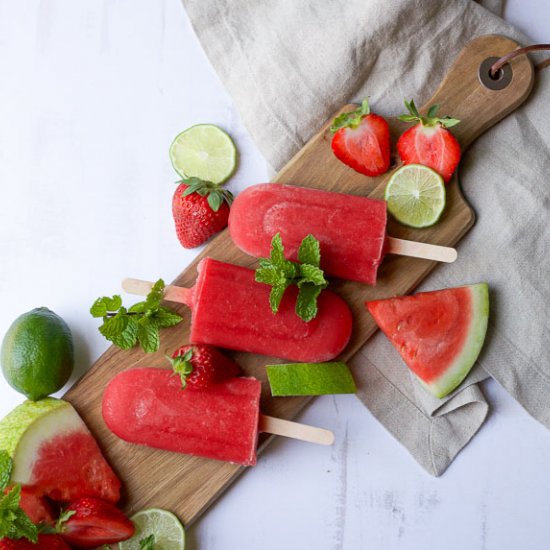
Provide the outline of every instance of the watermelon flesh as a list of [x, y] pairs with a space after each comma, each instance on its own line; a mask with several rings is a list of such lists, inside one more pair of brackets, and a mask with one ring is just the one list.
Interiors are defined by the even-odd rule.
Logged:
[[19, 505], [29, 517], [33, 523], [37, 524], [42, 523], [53, 525], [55, 522], [53, 510], [45, 498], [38, 496], [28, 488], [22, 488], [20, 501]]
[[489, 310], [488, 286], [485, 282], [466, 286], [421, 293], [414, 295], [367, 302], [367, 308], [380, 328], [398, 351], [407, 365], [429, 391], [439, 398], [444, 397], [460, 385], [473, 366], [482, 348], [487, 329]]
[[118, 501], [121, 483], [105, 459], [96, 441], [76, 411], [68, 402], [52, 398], [47, 398], [36, 402], [27, 401], [17, 407], [0, 422], [0, 449], [6, 450], [13, 459], [14, 465], [11, 477], [11, 483], [19, 483], [39, 497], [45, 496], [57, 502], [68, 502], [84, 497], [97, 497], [114, 503]]

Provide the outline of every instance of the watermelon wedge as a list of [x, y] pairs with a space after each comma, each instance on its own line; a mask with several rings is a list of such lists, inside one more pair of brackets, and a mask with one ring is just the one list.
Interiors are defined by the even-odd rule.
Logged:
[[120, 482], [103, 456], [94, 438], [76, 411], [67, 401], [51, 398], [47, 398], [36, 402], [27, 401], [17, 407], [0, 421], [0, 449], [6, 450], [13, 459], [14, 465], [10, 482], [18, 483], [31, 490], [33, 494], [39, 497], [46, 496], [55, 501], [68, 502], [83, 497], [97, 497], [114, 503], [119, 500]]
[[460, 385], [473, 366], [482, 348], [487, 329], [489, 309], [488, 285], [484, 283], [382, 300], [367, 302], [366, 306], [378, 325], [401, 355], [405, 362], [427, 389], [437, 397], [443, 398]]

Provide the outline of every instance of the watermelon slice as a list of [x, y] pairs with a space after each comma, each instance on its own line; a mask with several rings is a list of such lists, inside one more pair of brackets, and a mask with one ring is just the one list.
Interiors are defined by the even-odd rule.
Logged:
[[487, 330], [489, 307], [488, 287], [486, 282], [467, 286], [422, 293], [410, 296], [367, 302], [367, 308], [379, 326], [399, 352], [405, 362], [427, 389], [437, 397], [442, 398], [459, 386], [473, 366], [481, 350]]
[[10, 482], [18, 483], [31, 490], [37, 497], [46, 496], [56, 501], [63, 502], [72, 501], [82, 497], [98, 497], [115, 503], [119, 500], [120, 482], [104, 458], [94, 438], [76, 411], [68, 402], [52, 398], [48, 398], [35, 402], [27, 401], [17, 407], [0, 422], [0, 449], [6, 450], [13, 459], [14, 465]]

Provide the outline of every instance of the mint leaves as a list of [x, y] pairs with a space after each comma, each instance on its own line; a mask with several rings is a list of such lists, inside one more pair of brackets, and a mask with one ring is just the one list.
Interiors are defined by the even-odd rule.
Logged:
[[183, 183], [188, 185], [187, 189], [183, 192], [183, 196], [187, 196], [197, 192], [202, 197], [207, 196], [207, 200], [210, 207], [214, 212], [218, 211], [224, 201], [230, 206], [233, 201], [233, 196], [231, 192], [225, 189], [222, 189], [218, 184], [195, 177], [191, 177], [189, 178], [183, 178], [179, 183]]
[[180, 376], [182, 385], [182, 390], [186, 388], [188, 376], [193, 372], [194, 368], [191, 362], [193, 355], [193, 348], [189, 349], [182, 355], [177, 356], [173, 358], [167, 355], [165, 356], [170, 362], [175, 373]]
[[370, 113], [370, 109], [368, 101], [368, 98], [365, 98], [362, 103], [359, 109], [350, 112], [346, 112], [341, 114], [333, 120], [330, 130], [333, 134], [342, 128], [356, 128], [360, 123], [362, 119]]
[[103, 323], [98, 329], [104, 337], [118, 347], [125, 350], [133, 348], [138, 342], [146, 353], [156, 352], [160, 345], [159, 329], [170, 327], [179, 323], [182, 319], [178, 314], [167, 308], [159, 305], [163, 298], [165, 285], [163, 280], [159, 279], [154, 285], [144, 301], [136, 303], [128, 309], [122, 306], [122, 300], [119, 295], [98, 298], [91, 307], [90, 312], [94, 318], [103, 318]]
[[139, 543], [140, 545], [140, 550], [154, 550], [155, 541], [155, 537], [153, 533], [147, 537], [143, 539], [141, 539]]
[[298, 252], [299, 263], [286, 260], [281, 236], [279, 232], [272, 238], [270, 258], [259, 258], [260, 267], [256, 271], [255, 281], [272, 286], [270, 297], [270, 305], [273, 313], [277, 313], [281, 301], [286, 290], [290, 285], [294, 284], [300, 288], [296, 304], [296, 313], [303, 320], [308, 322], [315, 318], [318, 312], [317, 299], [322, 290], [329, 286], [320, 267], [320, 242], [311, 235], [309, 235], [303, 239]]
[[18, 483], [5, 494], [3, 493], [8, 487], [13, 466], [13, 462], [7, 451], [3, 450], [0, 453], [0, 539], [5, 538], [16, 539], [25, 538], [34, 543], [38, 541], [38, 529], [23, 510], [19, 506], [21, 495], [21, 487]]

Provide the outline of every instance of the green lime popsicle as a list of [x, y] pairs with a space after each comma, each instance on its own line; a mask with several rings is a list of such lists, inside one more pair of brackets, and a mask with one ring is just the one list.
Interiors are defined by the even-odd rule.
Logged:
[[341, 362], [328, 362], [326, 363], [301, 363], [270, 365], [266, 367], [271, 390], [273, 396], [308, 396], [334, 394], [356, 393], [356, 386], [352, 375], [346, 364]]

